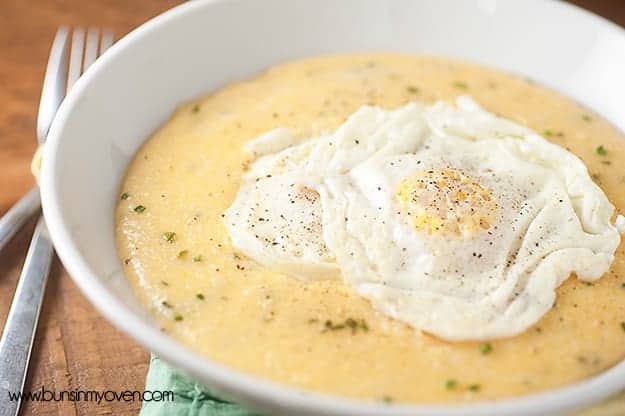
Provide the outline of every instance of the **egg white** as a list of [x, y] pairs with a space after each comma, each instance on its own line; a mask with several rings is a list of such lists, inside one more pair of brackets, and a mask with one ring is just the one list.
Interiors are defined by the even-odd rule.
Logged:
[[601, 190], [591, 179], [582, 161], [566, 150], [545, 140], [532, 130], [488, 113], [468, 97], [460, 97], [454, 106], [441, 102], [427, 108], [414, 103], [392, 111], [364, 105], [333, 133], [297, 142], [283, 129], [267, 133], [247, 146], [258, 157], [245, 177], [236, 200], [226, 212], [224, 220], [235, 247], [262, 264], [303, 279], [340, 278], [383, 313], [447, 340], [469, 340], [512, 336], [530, 327], [554, 305], [556, 288], [573, 272], [580, 279], [593, 282], [608, 270], [621, 237], [611, 222], [613, 207]]

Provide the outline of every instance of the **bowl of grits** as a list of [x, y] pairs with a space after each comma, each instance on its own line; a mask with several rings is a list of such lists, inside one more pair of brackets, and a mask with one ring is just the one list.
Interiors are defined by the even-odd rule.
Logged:
[[41, 181], [44, 212], [60, 259], [83, 292], [103, 315], [149, 350], [225, 396], [268, 415], [525, 415], [560, 414], [584, 408], [625, 388], [625, 217], [625, 104], [625, 31], [592, 14], [555, 1], [288, 1], [199, 1], [183, 4], [151, 20], [119, 41], [85, 73], [62, 104], [46, 145]]

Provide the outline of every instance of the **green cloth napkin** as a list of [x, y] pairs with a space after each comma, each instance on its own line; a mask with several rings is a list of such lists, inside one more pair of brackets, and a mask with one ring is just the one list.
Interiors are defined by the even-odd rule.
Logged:
[[233, 403], [219, 398], [207, 387], [197, 383], [173, 368], [153, 355], [151, 359], [145, 387], [145, 391], [174, 391], [174, 401], [144, 401], [139, 416], [262, 416]]

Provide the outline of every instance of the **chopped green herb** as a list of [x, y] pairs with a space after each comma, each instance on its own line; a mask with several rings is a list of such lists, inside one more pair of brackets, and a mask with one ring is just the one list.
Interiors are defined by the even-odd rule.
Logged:
[[582, 114], [582, 119], [587, 122], [591, 122], [592, 121], [592, 117], [586, 114], [584, 114], [583, 116]]
[[347, 318], [346, 320], [340, 323], [335, 323], [331, 320], [326, 320], [324, 324], [324, 328], [322, 332], [325, 332], [331, 330], [333, 331], [345, 329], [350, 329], [353, 335], [359, 331], [368, 332], [369, 328], [365, 320], [361, 319], [357, 320], [353, 318]]
[[384, 403], [389, 404], [393, 402], [393, 398], [391, 396], [385, 395], [383, 397], [382, 395], [381, 401]]
[[146, 207], [142, 205], [139, 205], [135, 207], [134, 210], [136, 213], [143, 213], [146, 209]]
[[183, 320], [183, 316], [181, 314], [177, 313], [176, 313], [173, 318], [174, 320], [178, 322]]
[[601, 145], [596, 148], [596, 153], [601, 156], [603, 156], [607, 154], [607, 149], [602, 145]]
[[121, 200], [125, 200], [129, 198], [130, 195], [127, 193], [125, 192], [120, 196]]
[[167, 281], [161, 280], [161, 284], [164, 286], [169, 286], [169, 283]]
[[457, 81], [453, 83], [453, 86], [458, 89], [464, 90], [468, 89], [468, 85], [464, 82], [460, 81]]
[[482, 354], [485, 355], [489, 354], [492, 350], [492, 345], [489, 343], [485, 343], [480, 345], [479, 349]]
[[176, 233], [174, 232], [165, 232], [162, 234], [162, 238], [166, 241], [170, 243], [172, 243], [175, 241], [176, 237]]
[[186, 250], [181, 250], [179, 253], [178, 251], [177, 258], [185, 258], [187, 255], [189, 251], [185, 249]]
[[621, 327], [623, 330], [624, 332], [625, 330], [625, 321], [624, 321], [622, 322], [621, 323]]
[[354, 333], [359, 329], [360, 329], [366, 332], [368, 331], [368, 326], [364, 320], [356, 321], [356, 320], [352, 318], [348, 318], [345, 322], [345, 326], [351, 329], [352, 333]]
[[194, 105], [192, 109], [192, 113], [198, 113], [200, 109], [200, 106], [196, 104], [197, 105]]
[[453, 379], [448, 379], [445, 383], [445, 387], [447, 390], [451, 390], [456, 388], [458, 384], [457, 380]]
[[600, 162], [603, 164], [606, 165], [611, 165], [612, 163], [612, 162], [608, 160], [605, 160]]
[[192, 261], [195, 262], [201, 262], [202, 260], [202, 256], [198, 254], [198, 255], [193, 256]]
[[197, 293], [196, 296], [197, 299], [201, 300], [205, 300], [205, 298], [204, 294], [200, 293]]
[[624, 290], [625, 289], [625, 282], [621, 284], [621, 286]]
[[472, 384], [468, 386], [468, 390], [473, 392], [477, 392], [480, 391], [481, 387], [479, 384]]
[[416, 94], [419, 93], [419, 88], [418, 88], [415, 86], [407, 86], [406, 89], [406, 91], [412, 94]]
[[172, 308], [172, 306], [169, 302], [165, 301], [161, 301], [163, 302], [161, 303], [163, 307], [168, 308]]
[[331, 321], [333, 320], [326, 320], [324, 326], [325, 326], [325, 330], [339, 330], [344, 328], [346, 326], [343, 324], [336, 324]]
[[546, 129], [543, 133], [543, 135], [546, 137], [552, 137], [554, 135], [553, 131], [547, 129], [547, 131]]

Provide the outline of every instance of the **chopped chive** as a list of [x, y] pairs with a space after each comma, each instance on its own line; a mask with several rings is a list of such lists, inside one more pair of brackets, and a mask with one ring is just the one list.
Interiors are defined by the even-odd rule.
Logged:
[[170, 243], [172, 243], [175, 241], [176, 237], [176, 233], [174, 232], [165, 232], [162, 234], [162, 238], [166, 241]]
[[445, 383], [445, 387], [447, 390], [451, 390], [456, 388], [458, 384], [457, 380], [453, 379], [448, 379]]
[[591, 122], [592, 121], [592, 117], [586, 114], [584, 114], [583, 116], [582, 114], [582, 119], [587, 122]]
[[130, 195], [128, 193], [124, 192], [125, 193], [121, 194], [120, 198], [121, 200], [125, 200], [129, 198]]
[[196, 104], [197, 105], [194, 105], [192, 109], [192, 113], [198, 113], [200, 109], [200, 106]]
[[419, 93], [419, 88], [418, 88], [415, 86], [407, 86], [406, 89], [406, 91], [412, 94], [416, 94]]
[[553, 131], [552, 131], [548, 129], [544, 131], [543, 134], [546, 137], [552, 137], [554, 135]]
[[197, 293], [196, 296], [197, 299], [201, 300], [205, 300], [205, 298], [204, 294], [200, 293]]
[[625, 289], [625, 282], [621, 284], [621, 286], [624, 290]]
[[328, 330], [337, 330], [342, 329], [346, 326], [343, 324], [335, 324], [331, 321], [333, 320], [326, 320], [324, 324], [325, 329]]
[[340, 323], [336, 323], [331, 320], [326, 320], [324, 324], [324, 328], [322, 332], [330, 331], [335, 331], [345, 329], [350, 329], [352, 334], [355, 334], [359, 331], [366, 332], [370, 331], [368, 325], [364, 319], [355, 319], [351, 317]]
[[172, 308], [172, 306], [169, 302], [165, 301], [161, 301], [163, 302], [161, 303], [163, 307], [168, 308]]
[[176, 313], [173, 318], [174, 320], [178, 322], [183, 320], [183, 316], [177, 313]]
[[489, 343], [485, 343], [480, 345], [479, 349], [482, 354], [485, 355], [489, 354], [492, 350], [492, 345]]
[[625, 331], [625, 321], [622, 321], [624, 322], [620, 322], [622, 323], [620, 324], [623, 331]]
[[474, 392], [478, 392], [481, 388], [482, 387], [478, 384], [472, 384], [468, 386], [468, 390]]
[[142, 205], [139, 205], [135, 207], [134, 210], [136, 213], [143, 213], [146, 209], [146, 207]]
[[186, 250], [181, 250], [179, 253], [178, 251], [177, 258], [185, 258], [187, 255], [189, 251], [185, 249]]
[[381, 401], [384, 403], [389, 404], [393, 402], [393, 398], [392, 397], [388, 395], [384, 395], [383, 397], [382, 395]]
[[464, 82], [460, 81], [457, 81], [453, 83], [453, 86], [458, 89], [464, 90], [468, 89], [468, 85]]
[[602, 145], [601, 145], [596, 148], [596, 153], [601, 156], [603, 156], [607, 154], [607, 149]]
[[160, 283], [164, 286], [169, 286], [169, 283], [167, 281], [161, 280], [161, 281]]

